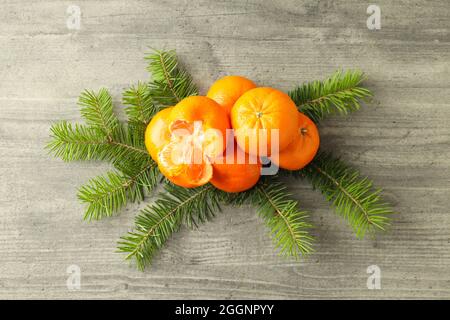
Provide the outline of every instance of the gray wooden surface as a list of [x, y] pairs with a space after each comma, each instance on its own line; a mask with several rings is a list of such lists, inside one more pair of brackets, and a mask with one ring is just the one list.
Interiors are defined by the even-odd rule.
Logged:
[[[0, 298], [190, 298], [260, 298], [291, 299], [314, 298], [450, 298], [450, 4], [448, 0], [376, 1], [381, 9], [381, 30], [371, 31], [366, 27], [368, 2], [358, 0], [336, 1], [291, 0], [287, 1], [124, 1], [49, 1], [1, 0], [0, 16]], [[108, 166], [96, 163], [64, 163], [47, 155], [43, 148], [48, 139], [50, 123], [58, 119], [80, 120], [76, 103], [78, 94], [85, 88], [97, 89], [104, 85], [110, 89], [119, 108], [122, 90], [131, 83], [147, 79], [143, 57], [150, 48], [176, 49], [204, 92], [214, 79], [226, 74], [244, 74], [262, 85], [274, 86], [286, 90], [303, 81], [322, 78], [339, 68], [362, 68], [370, 77], [367, 85], [375, 92], [375, 101], [351, 117], [330, 119], [320, 127], [324, 149], [332, 150], [357, 167], [385, 189], [385, 195], [399, 213], [390, 232], [375, 239], [356, 240], [348, 226], [336, 216], [319, 194], [303, 183], [292, 183], [290, 187], [305, 209], [311, 211], [318, 241], [315, 254], [307, 260], [296, 262], [278, 258], [264, 226], [252, 209], [228, 210], [195, 231], [183, 230], [174, 236], [156, 259], [152, 268], [142, 273], [125, 263], [115, 249], [117, 239], [131, 227], [134, 214], [142, 204], [128, 207], [120, 216], [91, 224], [82, 221], [83, 206], [76, 199], [76, 188]], [[81, 29], [76, 31], [66, 28], [67, 8], [71, 3], [81, 7]], [[67, 267], [74, 264], [81, 268], [81, 290], [69, 291], [66, 286]], [[375, 264], [381, 268], [381, 290], [368, 290], [366, 268]]]

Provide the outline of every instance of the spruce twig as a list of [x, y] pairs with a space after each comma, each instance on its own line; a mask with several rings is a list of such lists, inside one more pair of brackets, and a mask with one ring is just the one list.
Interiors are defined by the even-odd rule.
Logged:
[[143, 143], [143, 138], [138, 138], [134, 135], [124, 126], [119, 124], [106, 136], [101, 129], [80, 124], [72, 124], [64, 121], [51, 125], [51, 140], [46, 147], [51, 153], [65, 161], [94, 160], [105, 160], [114, 162], [124, 157], [128, 157], [132, 155], [144, 159], [150, 159], [148, 152], [142, 147]]
[[148, 84], [140, 82], [138, 84], [132, 86], [126, 90], [123, 94], [123, 102], [126, 106], [125, 111], [128, 117], [129, 122], [138, 123], [148, 124], [152, 117], [158, 110], [158, 109], [155, 105], [151, 96], [151, 92]]
[[155, 163], [147, 163], [149, 164], [133, 175], [129, 176], [119, 172], [111, 171], [104, 176], [99, 176], [90, 180], [88, 184], [80, 188], [78, 194], [78, 198], [87, 205], [84, 217], [85, 220], [98, 220], [102, 218], [111, 216], [118, 211], [130, 201], [133, 202], [144, 200], [144, 189], [149, 191], [156, 185], [155, 172]]
[[344, 115], [360, 109], [361, 105], [361, 101], [365, 101], [373, 95], [368, 89], [361, 87], [361, 82], [365, 80], [365, 75], [360, 71], [350, 71], [345, 72], [337, 71], [331, 76], [323, 81], [315, 81], [303, 84], [288, 93], [292, 99], [296, 104], [301, 112], [305, 114], [315, 122], [319, 122], [327, 116], [338, 113]]
[[204, 222], [212, 218], [220, 208], [220, 203], [219, 194], [215, 188], [209, 185], [192, 189], [186, 189], [169, 183], [165, 185], [165, 192], [160, 193], [156, 201], [143, 210], [135, 219], [135, 228], [126, 235], [122, 237], [118, 244], [118, 250], [127, 254], [126, 259], [130, 259], [134, 258], [139, 269], [143, 270], [145, 266], [150, 264], [154, 255], [163, 245], [166, 242], [173, 232], [177, 231], [183, 223], [189, 226], [195, 226], [200, 222]]
[[337, 213], [347, 220], [355, 232], [358, 238], [362, 238], [367, 232], [374, 233], [377, 231], [384, 231], [390, 224], [391, 216], [394, 212], [390, 206], [381, 199], [381, 189], [374, 189], [372, 181], [365, 177], [362, 177], [358, 171], [351, 168], [340, 160], [327, 153], [322, 153], [318, 154], [312, 162], [304, 169], [296, 173], [305, 177], [312, 183], [313, 187], [321, 191], [327, 200], [332, 203]]
[[87, 90], [81, 93], [79, 100], [79, 104], [81, 107], [81, 114], [91, 128], [95, 128], [101, 130], [110, 141], [114, 130], [119, 124], [119, 122], [113, 111], [112, 99], [106, 88], [101, 88], [98, 93]]
[[77, 124], [72, 125], [66, 121], [61, 121], [61, 122], [53, 124], [50, 129], [51, 133], [51, 141], [47, 144], [46, 148], [57, 157], [65, 161], [90, 160], [102, 160], [108, 157], [109, 152], [113, 150], [108, 150], [109, 143], [102, 132], [97, 129], [89, 127], [85, 125]]
[[176, 104], [186, 97], [198, 94], [198, 90], [189, 74], [179, 63], [175, 51], [155, 51], [146, 57], [149, 63], [148, 68], [154, 78], [149, 85], [151, 90], [152, 98], [165, 106], [170, 106]]
[[286, 192], [286, 188], [282, 183], [273, 179], [264, 179], [257, 184], [252, 201], [257, 208], [257, 212], [264, 220], [269, 229], [275, 245], [279, 248], [282, 255], [288, 256], [296, 258], [309, 254], [314, 251], [312, 247], [314, 239], [309, 232], [312, 226], [308, 221], [308, 215], [306, 211], [299, 210], [297, 201], [291, 199], [289, 194]]

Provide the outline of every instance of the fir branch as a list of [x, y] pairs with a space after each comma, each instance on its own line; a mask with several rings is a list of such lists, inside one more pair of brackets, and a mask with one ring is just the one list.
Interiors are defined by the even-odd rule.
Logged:
[[80, 111], [86, 122], [91, 127], [101, 130], [110, 140], [114, 130], [118, 126], [119, 122], [113, 110], [112, 98], [106, 89], [103, 88], [97, 93], [93, 91], [86, 90], [80, 95], [79, 104], [82, 107]]
[[161, 248], [171, 235], [184, 223], [189, 226], [194, 226], [211, 218], [220, 208], [219, 204], [220, 200], [215, 188], [209, 185], [192, 189], [188, 189], [176, 186], [172, 184], [165, 184], [165, 192], [161, 193], [156, 201], [143, 210], [135, 219], [135, 229], [122, 237], [118, 244], [118, 250], [127, 254], [126, 259], [135, 259], [139, 269], [143, 270], [145, 266], [151, 263], [153, 257], [157, 250]]
[[290, 194], [287, 193], [284, 185], [274, 179], [270, 180], [266, 179], [259, 182], [255, 188], [252, 197], [253, 204], [258, 208], [257, 212], [264, 220], [270, 231], [273, 240], [277, 248], [279, 248], [282, 255], [291, 256], [295, 258], [309, 254], [313, 251], [312, 245], [314, 240], [309, 231], [313, 226], [307, 222], [308, 216], [306, 212], [299, 210], [297, 201], [290, 199]]
[[189, 96], [198, 94], [198, 90], [189, 74], [179, 63], [175, 51], [156, 51], [145, 58], [149, 61], [148, 69], [152, 74], [153, 80], [149, 85], [151, 90], [151, 94], [154, 99], [165, 106], [175, 105], [184, 98]]
[[236, 207], [240, 207], [244, 205], [253, 205], [252, 198], [254, 195], [256, 189], [254, 188], [248, 190], [240, 192], [229, 193], [229, 192], [222, 191], [218, 189], [216, 191], [220, 200], [222, 204]]
[[299, 210], [297, 201], [291, 199], [284, 186], [281, 182], [277, 181], [276, 177], [266, 177], [259, 181], [255, 187], [247, 191], [236, 193], [230, 193], [218, 191], [221, 202], [228, 205], [239, 206], [249, 204], [257, 208], [257, 212], [264, 220], [270, 231], [274, 244], [279, 248], [282, 255], [289, 256], [296, 258], [306, 255], [313, 252], [312, 246], [315, 239], [308, 233], [313, 226], [307, 222], [308, 217], [307, 212]]
[[111, 171], [104, 176], [99, 176], [90, 180], [88, 184], [80, 188], [78, 194], [78, 198], [87, 205], [84, 217], [85, 220], [98, 220], [102, 218], [111, 216], [127, 204], [128, 201], [134, 202], [143, 200], [144, 196], [144, 190], [151, 190], [156, 184], [155, 163], [151, 162], [135, 174], [130, 176], [122, 173]]
[[[85, 160], [107, 160], [113, 162], [124, 157], [140, 157], [144, 162], [150, 158], [145, 148], [144, 141], [144, 137], [145, 123], [136, 121], [130, 121], [128, 126], [125, 126], [120, 123], [113, 111], [112, 101], [111, 97], [106, 89], [102, 89], [97, 93], [86, 90], [80, 95], [79, 104], [82, 106], [81, 113], [88, 125], [71, 124], [65, 121], [51, 125], [51, 140], [47, 146], [50, 152], [66, 161]], [[142, 113], [147, 116], [148, 110], [143, 108]], [[148, 101], [140, 107], [148, 108]], [[129, 97], [127, 102], [132, 103], [133, 99]], [[136, 90], [142, 93], [142, 86]]]
[[146, 161], [151, 159], [149, 154], [145, 147], [144, 141], [144, 137], [143, 133], [145, 129], [143, 124], [134, 123], [130, 123], [127, 125], [119, 125], [114, 131], [110, 141], [107, 142], [115, 148], [116, 156], [113, 160], [126, 158], [130, 157], [142, 159], [142, 161]]
[[118, 158], [114, 163], [114, 167], [132, 180], [134, 180], [137, 184], [143, 188], [148, 192], [150, 192], [154, 189], [157, 184], [159, 180], [160, 174], [157, 163], [148, 157], [144, 158], [132, 156]]
[[326, 153], [319, 153], [313, 161], [305, 168], [297, 173], [305, 177], [310, 180], [314, 188], [319, 189], [335, 208], [336, 212], [347, 220], [356, 233], [358, 238], [363, 238], [367, 232], [373, 233], [377, 231], [384, 231], [390, 224], [390, 216], [394, 213], [391, 207], [381, 199], [381, 189], [373, 189], [373, 183], [366, 177], [361, 177], [358, 171], [349, 167], [340, 160]]
[[350, 71], [344, 72], [338, 71], [324, 81], [317, 81], [306, 83], [289, 92], [288, 93], [299, 109], [303, 113], [310, 117], [314, 122], [318, 122], [327, 116], [338, 113], [344, 115], [360, 109], [362, 100], [363, 102], [373, 95], [369, 90], [360, 86], [361, 82], [365, 79], [365, 75], [360, 71]]
[[78, 124], [73, 125], [65, 121], [53, 124], [50, 129], [51, 133], [51, 140], [46, 147], [51, 153], [65, 161], [88, 160], [100, 160], [105, 158], [108, 151], [106, 147], [108, 142], [103, 133], [97, 129]]
[[51, 125], [51, 140], [46, 147], [51, 153], [65, 161], [92, 160], [105, 160], [115, 162], [121, 159], [130, 157], [142, 159], [142, 161], [147, 161], [150, 157], [144, 146], [143, 138], [140, 134], [137, 129], [130, 130], [125, 126], [119, 124], [111, 133], [110, 137], [106, 137], [100, 129], [78, 124], [73, 124], [64, 121]]
[[148, 84], [138, 82], [138, 84], [132, 86], [126, 90], [123, 94], [123, 102], [126, 106], [125, 111], [127, 115], [130, 123], [132, 122], [148, 124], [152, 116], [157, 112], [157, 108], [153, 102]]
[[135, 146], [140, 149], [142, 150], [146, 150], [145, 141], [145, 132], [147, 125], [145, 123], [137, 121], [128, 121], [127, 129], [131, 145]]

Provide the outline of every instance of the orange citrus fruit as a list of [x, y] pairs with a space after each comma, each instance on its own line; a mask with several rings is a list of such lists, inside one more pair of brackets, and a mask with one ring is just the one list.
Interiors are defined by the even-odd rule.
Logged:
[[231, 111], [231, 118], [232, 126], [235, 131], [235, 137], [238, 144], [245, 152], [260, 156], [266, 156], [270, 155], [274, 143], [272, 135], [278, 136], [278, 150], [282, 150], [288, 146], [293, 140], [297, 131], [297, 109], [295, 104], [288, 95], [276, 89], [265, 87], [251, 89], [243, 94], [236, 102]]
[[[215, 134], [220, 134], [222, 139], [216, 139], [213, 146], [217, 148], [215, 156], [221, 155], [226, 147], [226, 139], [227, 131], [230, 127], [230, 123], [227, 113], [213, 100], [203, 96], [192, 96], [186, 98], [181, 101], [173, 108], [170, 116], [172, 121], [179, 120], [184, 121], [190, 124], [200, 123], [202, 132], [206, 134], [203, 138], [213, 139]], [[214, 156], [212, 153], [210, 156]]]
[[216, 159], [213, 165], [213, 176], [210, 182], [217, 188], [223, 191], [230, 192], [239, 192], [247, 190], [253, 187], [259, 180], [261, 172], [261, 164], [257, 157], [249, 155], [243, 151], [235, 144], [234, 146], [234, 150], [227, 149], [227, 152], [221, 157]]
[[207, 183], [211, 180], [213, 173], [213, 169], [210, 163], [206, 163], [194, 164], [188, 164], [186, 168], [182, 171], [174, 175], [172, 171], [167, 170], [165, 166], [160, 164], [159, 168], [161, 172], [168, 180], [177, 185], [187, 188], [194, 188], [203, 185]]
[[208, 92], [206, 96], [216, 101], [229, 114], [234, 104], [240, 96], [249, 90], [255, 88], [257, 85], [250, 80], [244, 77], [240, 76], [226, 76], [219, 79], [213, 83]]
[[317, 152], [319, 147], [320, 141], [318, 129], [312, 120], [302, 113], [298, 112], [297, 121], [297, 131], [295, 139], [284, 149], [279, 153], [278, 157], [273, 157], [272, 161], [280, 167], [289, 170], [298, 170], [306, 166], [313, 159]]
[[[213, 170], [211, 163], [214, 158], [221, 156], [226, 146], [226, 133], [230, 126], [228, 117], [225, 111], [214, 101], [206, 97], [197, 96], [193, 96], [184, 99], [171, 109], [170, 112], [164, 122], [167, 126], [161, 125], [161, 135], [165, 137], [169, 136], [169, 140], [161, 147], [157, 149], [157, 161], [161, 172], [167, 179], [180, 186], [188, 188], [197, 187], [207, 183], [211, 179]], [[153, 141], [154, 145], [159, 141]]]
[[152, 119], [148, 125], [145, 132], [145, 145], [153, 160], [157, 161], [157, 156], [160, 149], [170, 141], [170, 134], [168, 129], [170, 122], [170, 114], [173, 107], [168, 107], [158, 112]]

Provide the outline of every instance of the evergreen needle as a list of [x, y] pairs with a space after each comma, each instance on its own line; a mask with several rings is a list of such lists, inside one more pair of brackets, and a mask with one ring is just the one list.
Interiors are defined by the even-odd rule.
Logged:
[[164, 192], [160, 193], [155, 202], [144, 209], [135, 219], [135, 228], [126, 235], [122, 237], [118, 244], [119, 251], [126, 253], [126, 260], [134, 258], [139, 269], [143, 270], [146, 265], [150, 264], [154, 255], [161, 246], [166, 242], [173, 232], [177, 231], [183, 223], [188, 226], [196, 226], [198, 222], [204, 222], [212, 218], [217, 211], [220, 210], [220, 192], [211, 185], [190, 189], [179, 187], [167, 182]]
[[356, 233], [357, 237], [362, 238], [368, 232], [373, 233], [377, 231], [383, 231], [389, 226], [391, 218], [390, 216], [394, 213], [391, 207], [381, 199], [381, 189], [374, 189], [372, 181], [365, 177], [361, 177], [359, 172], [353, 169], [340, 160], [327, 153], [321, 153], [318, 154], [312, 162], [304, 169], [295, 174], [306, 177], [312, 184], [314, 188], [319, 189], [332, 204], [335, 208], [336, 212], [347, 220]]
[[155, 51], [146, 57], [149, 63], [148, 68], [153, 77], [152, 81], [149, 84], [152, 98], [164, 106], [171, 106], [176, 104], [186, 97], [198, 94], [198, 90], [188, 72], [180, 65], [177, 57], [175, 51]]
[[123, 102], [126, 106], [125, 111], [127, 115], [130, 122], [134, 122], [143, 123], [144, 125], [148, 124], [152, 117], [157, 111], [157, 108], [153, 101], [150, 88], [148, 84], [140, 82], [138, 84], [132, 86], [126, 90], [123, 94]]
[[258, 214], [265, 220], [266, 224], [270, 230], [275, 245], [279, 248], [282, 255], [289, 256], [296, 258], [306, 255], [313, 252], [312, 244], [313, 246], [314, 239], [308, 231], [313, 227], [308, 221], [308, 213], [298, 209], [298, 203], [290, 198], [290, 194], [286, 192], [286, 186], [274, 178], [268, 178], [261, 181], [255, 188], [255, 195], [253, 198], [253, 203], [257, 208]]
[[368, 89], [361, 87], [361, 83], [365, 78], [364, 74], [360, 71], [350, 71], [345, 72], [337, 71], [331, 76], [323, 81], [315, 81], [303, 84], [288, 93], [292, 99], [296, 104], [301, 112], [305, 114], [312, 119], [316, 123], [328, 116], [336, 113], [345, 115], [349, 113], [360, 109], [361, 105], [361, 101], [365, 101], [373, 95]]

